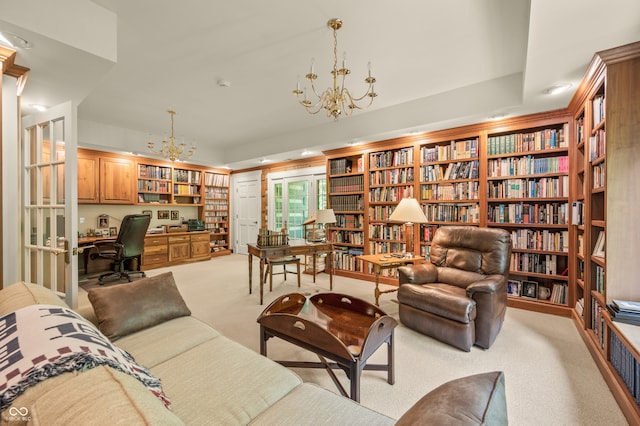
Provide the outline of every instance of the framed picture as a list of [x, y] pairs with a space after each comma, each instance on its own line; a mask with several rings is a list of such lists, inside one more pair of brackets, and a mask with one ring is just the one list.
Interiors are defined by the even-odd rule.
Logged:
[[152, 211], [150, 210], [143, 210], [142, 213], [144, 215], [152, 216]]
[[118, 232], [117, 227], [109, 227], [109, 235], [112, 236], [117, 236]]
[[538, 287], [538, 283], [534, 281], [530, 281], [524, 280], [522, 282], [522, 296], [525, 297], [533, 298], [537, 298]]
[[109, 216], [105, 214], [101, 215], [99, 215], [97, 221], [97, 228], [109, 228]]
[[179, 211], [177, 210], [172, 210], [171, 213], [171, 220], [179, 220]]
[[170, 215], [170, 214], [169, 210], [158, 210], [157, 213], [157, 218], [160, 219], [169, 219]]
[[521, 296], [521, 291], [522, 285], [521, 281], [517, 280], [508, 280], [507, 283], [507, 289], [508, 295], [515, 296]]

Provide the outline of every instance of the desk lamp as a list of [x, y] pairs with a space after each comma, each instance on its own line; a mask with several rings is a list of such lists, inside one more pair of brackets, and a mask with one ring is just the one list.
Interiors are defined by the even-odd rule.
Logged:
[[333, 209], [323, 209], [317, 211], [316, 216], [316, 226], [320, 224], [321, 228], [316, 230], [317, 234], [316, 235], [320, 237], [320, 241], [327, 241], [326, 234], [326, 224], [336, 223], [336, 218]]

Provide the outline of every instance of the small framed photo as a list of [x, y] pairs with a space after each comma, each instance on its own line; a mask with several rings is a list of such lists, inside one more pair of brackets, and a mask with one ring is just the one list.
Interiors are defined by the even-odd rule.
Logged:
[[169, 210], [158, 210], [157, 213], [157, 218], [160, 219], [169, 219], [170, 215], [170, 214]]
[[179, 211], [177, 210], [172, 210], [171, 213], [171, 220], [179, 220]]
[[118, 232], [117, 227], [109, 227], [109, 235], [112, 236], [117, 236]]
[[522, 282], [518, 280], [508, 280], [507, 283], [507, 289], [508, 295], [513, 296], [521, 296], [522, 284]]
[[144, 215], [152, 216], [152, 211], [150, 210], [143, 210], [142, 213]]
[[105, 214], [101, 215], [99, 215], [97, 221], [97, 228], [109, 228], [109, 216]]
[[522, 296], [536, 299], [537, 298], [538, 288], [538, 283], [534, 281], [530, 281], [524, 280], [522, 282]]

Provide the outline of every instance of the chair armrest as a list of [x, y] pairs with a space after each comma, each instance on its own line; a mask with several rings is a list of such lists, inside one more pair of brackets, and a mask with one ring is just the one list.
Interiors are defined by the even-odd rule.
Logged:
[[472, 298], [474, 293], [497, 293], [503, 291], [504, 284], [507, 279], [502, 275], [494, 274], [488, 276], [484, 279], [473, 283], [466, 287], [468, 296]]
[[399, 283], [400, 285], [408, 283], [417, 284], [421, 284], [435, 282], [437, 281], [438, 273], [436, 267], [430, 263], [423, 263], [419, 264], [409, 265], [398, 267], [399, 277]]
[[96, 252], [98, 252], [94, 254], [99, 255], [102, 253], [117, 254], [121, 253], [125, 246], [121, 244], [114, 241], [96, 241], [94, 244]]
[[435, 425], [454, 424], [477, 425], [507, 425], [508, 421], [505, 391], [504, 372], [490, 372], [456, 379], [446, 383], [433, 390], [413, 405], [397, 422], [396, 426], [413, 425]]

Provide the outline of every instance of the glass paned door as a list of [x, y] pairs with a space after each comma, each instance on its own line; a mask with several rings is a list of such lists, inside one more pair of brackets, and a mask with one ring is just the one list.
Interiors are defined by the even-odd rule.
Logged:
[[23, 122], [23, 188], [24, 226], [23, 230], [24, 264], [23, 276], [25, 281], [41, 285], [65, 297], [68, 304], [75, 308], [77, 301], [77, 256], [73, 256], [72, 249], [77, 244], [77, 229], [76, 222], [77, 210], [76, 197], [72, 196], [77, 190], [77, 179], [66, 175], [69, 171], [77, 169], [75, 131], [72, 126], [74, 114], [70, 102], [40, 113], [26, 117]]
[[309, 212], [309, 179], [287, 181], [287, 224], [290, 240], [304, 239], [304, 231], [303, 222], [308, 218]]

